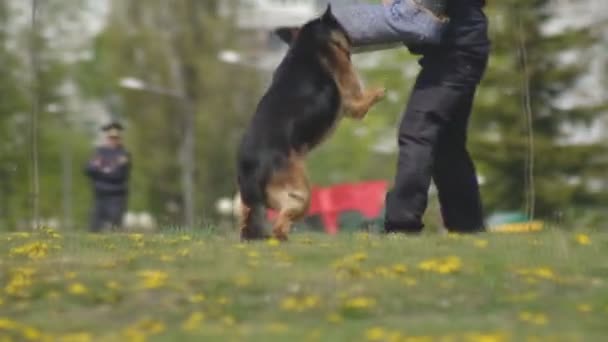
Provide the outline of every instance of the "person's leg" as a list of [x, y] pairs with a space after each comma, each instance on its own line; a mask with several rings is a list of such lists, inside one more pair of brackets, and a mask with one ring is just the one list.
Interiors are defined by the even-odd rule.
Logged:
[[467, 138], [467, 128], [475, 92], [474, 89], [462, 89], [460, 98], [451, 115], [451, 119], [439, 136], [434, 156], [433, 179], [437, 188], [443, 220], [446, 227], [450, 232], [469, 233], [483, 231], [484, 227], [482, 205], [478, 182], [474, 165], [466, 146]]
[[123, 217], [126, 209], [127, 197], [123, 195], [117, 196], [111, 196], [108, 201], [109, 220], [112, 229], [118, 230], [122, 228]]
[[407, 232], [414, 233], [419, 232], [423, 229], [422, 217], [427, 206], [428, 192], [432, 175], [434, 150], [442, 129], [450, 118], [451, 111], [458, 99], [458, 93], [452, 89], [434, 82], [424, 82], [425, 78], [433, 76], [435, 67], [429, 66], [424, 68], [419, 77], [412, 93], [400, 127], [398, 139], [399, 149], [397, 172], [393, 189], [387, 194], [386, 203], [385, 226], [386, 232]]
[[91, 215], [90, 231], [94, 233], [100, 232], [103, 227], [104, 223], [105, 211], [105, 205], [103, 197], [95, 195], [93, 209]]

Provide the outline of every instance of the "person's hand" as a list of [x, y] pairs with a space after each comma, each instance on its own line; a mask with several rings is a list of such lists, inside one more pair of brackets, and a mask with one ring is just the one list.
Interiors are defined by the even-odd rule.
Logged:
[[124, 164], [128, 163], [128, 158], [126, 156], [122, 155], [118, 158], [118, 164], [120, 165], [124, 165]]

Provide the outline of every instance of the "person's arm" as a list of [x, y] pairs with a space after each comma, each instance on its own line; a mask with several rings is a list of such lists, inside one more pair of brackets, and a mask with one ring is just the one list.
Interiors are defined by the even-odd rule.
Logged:
[[[447, 19], [438, 17], [430, 10], [416, 3], [412, 0], [382, 0], [383, 3], [373, 4], [361, 4], [346, 6], [332, 6], [332, 12], [352, 40], [353, 52], [358, 52], [383, 49], [406, 45], [436, 45], [440, 43], [443, 31], [447, 23]], [[287, 28], [283, 27], [275, 31], [283, 41], [289, 44], [297, 32], [297, 28]], [[446, 0], [431, 0], [441, 3]]]
[[397, 45], [435, 45], [440, 43], [443, 30], [447, 21], [436, 16], [429, 10], [417, 4], [412, 0], [383, 0], [384, 4], [364, 4], [333, 8], [333, 13], [349, 35], [352, 41], [354, 52], [376, 50], [393, 47]]
[[125, 153], [126, 154], [120, 156], [117, 161], [116, 164], [111, 167], [105, 168], [101, 170], [100, 179], [115, 183], [119, 183], [127, 181], [130, 173], [131, 163], [129, 154]]
[[86, 175], [92, 178], [94, 178], [98, 176], [101, 171], [101, 160], [97, 153], [96, 153], [92, 159], [87, 162], [84, 169]]

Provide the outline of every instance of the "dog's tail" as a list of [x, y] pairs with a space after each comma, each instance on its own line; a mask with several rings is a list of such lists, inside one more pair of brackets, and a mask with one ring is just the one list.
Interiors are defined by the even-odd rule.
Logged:
[[243, 225], [241, 232], [241, 238], [244, 240], [261, 239], [265, 237], [266, 207], [266, 200], [265, 189], [271, 173], [265, 168], [261, 168], [254, 172], [247, 174], [239, 174], [239, 187], [242, 204], [246, 209], [244, 210]]

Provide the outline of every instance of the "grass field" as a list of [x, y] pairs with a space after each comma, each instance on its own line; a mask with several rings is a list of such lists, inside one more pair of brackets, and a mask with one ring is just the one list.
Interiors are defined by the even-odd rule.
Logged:
[[608, 337], [608, 234], [555, 231], [521, 234], [485, 234], [472, 237], [431, 235], [416, 237], [390, 237], [362, 234], [334, 237], [293, 234], [290, 242], [283, 244], [273, 241], [241, 245], [235, 236], [225, 237], [202, 233], [130, 234], [62, 234], [47, 230], [37, 233], [0, 234], [0, 340], [105, 341], [451, 341], [606, 341]]

